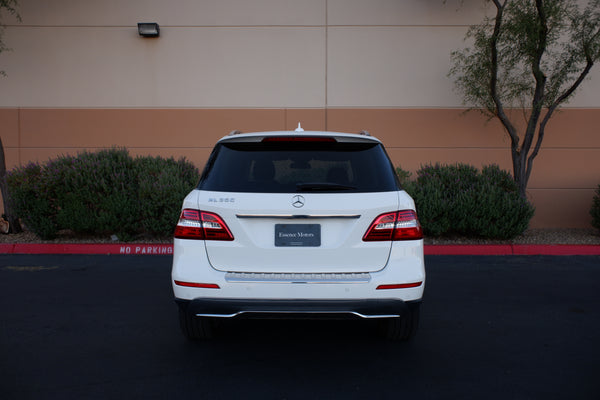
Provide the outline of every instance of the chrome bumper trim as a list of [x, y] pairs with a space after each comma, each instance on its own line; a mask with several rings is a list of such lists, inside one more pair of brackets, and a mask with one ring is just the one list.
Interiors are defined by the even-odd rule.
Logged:
[[200, 313], [195, 315], [198, 317], [225, 318], [233, 318], [245, 314], [253, 314], [251, 313], [260, 314], [290, 314], [325, 315], [347, 314], [356, 316], [365, 319], [394, 318], [400, 317], [400, 314], [367, 315], [353, 311], [278, 311], [260, 310], [262, 311], [242, 311], [230, 314], [218, 314]]
[[225, 276], [225, 281], [234, 283], [239, 282], [285, 283], [347, 283], [367, 283], [371, 281], [371, 277], [369, 273], [257, 273], [235, 272], [228, 272]]

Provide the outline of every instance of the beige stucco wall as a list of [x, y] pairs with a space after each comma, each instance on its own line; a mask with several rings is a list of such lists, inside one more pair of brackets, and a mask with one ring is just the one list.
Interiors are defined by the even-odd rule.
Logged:
[[[454, 108], [462, 105], [447, 74], [450, 67], [449, 52], [462, 46], [468, 24], [480, 21], [485, 12], [482, 0], [303, 0], [199, 0], [131, 0], [127, 1], [61, 0], [51, 1], [21, 0], [22, 24], [9, 20], [4, 39], [13, 51], [0, 54], [0, 64], [9, 76], [0, 80], [0, 107], [271, 107], [275, 108], [314, 107], [351, 107]], [[600, 72], [594, 69], [591, 79], [572, 101], [570, 107], [599, 107]], [[136, 23], [156, 21], [162, 26], [160, 39], [144, 39], [138, 36]]]
[[[4, 41], [14, 50], [0, 54], [0, 66], [8, 75], [0, 79], [0, 131], [9, 167], [68, 153], [111, 146], [127, 146], [133, 154], [184, 155], [201, 167], [216, 139], [234, 129], [249, 131], [293, 128], [301, 120], [305, 129], [348, 131], [368, 130], [385, 141], [394, 163], [414, 172], [421, 164], [436, 162], [496, 163], [510, 170], [509, 143], [501, 127], [474, 113], [462, 115], [463, 105], [447, 75], [450, 65], [449, 52], [464, 45], [463, 38], [469, 24], [479, 22], [487, 10], [483, 0], [232, 0], [105, 0], [19, 0], [22, 23], [5, 17]], [[530, 183], [529, 194], [537, 208], [534, 227], [589, 226], [588, 212], [594, 189], [600, 181], [600, 68], [596, 68], [569, 105], [552, 121]], [[161, 27], [161, 37], [146, 40], [137, 34], [137, 22], [157, 21]]]

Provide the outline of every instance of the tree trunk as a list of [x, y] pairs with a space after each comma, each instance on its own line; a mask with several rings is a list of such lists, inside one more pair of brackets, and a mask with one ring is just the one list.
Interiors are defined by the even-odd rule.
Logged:
[[8, 198], [8, 189], [6, 179], [6, 167], [4, 150], [1, 138], [0, 139], [0, 191], [2, 198], [4, 209], [4, 213], [9, 224], [9, 233], [18, 233], [22, 231], [21, 226], [17, 217], [12, 211], [11, 207], [7, 200]]
[[528, 182], [526, 171], [527, 173], [526, 163], [522, 152], [513, 145], [512, 151], [513, 173], [513, 178], [517, 186], [519, 193], [521, 197], [526, 198], [527, 180]]
[[514, 169], [514, 174], [519, 194], [523, 199], [527, 199], [527, 193], [528, 179], [529, 177], [527, 173], [526, 163], [521, 163], [516, 171]]

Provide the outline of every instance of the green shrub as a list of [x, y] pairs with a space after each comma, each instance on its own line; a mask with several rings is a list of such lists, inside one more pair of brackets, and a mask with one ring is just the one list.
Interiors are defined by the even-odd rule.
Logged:
[[32, 231], [36, 233], [43, 239], [51, 239], [55, 237], [57, 230], [55, 199], [47, 187], [47, 178], [45, 180], [44, 167], [37, 163], [31, 163], [25, 166], [16, 168], [11, 171], [7, 172], [6, 177], [9, 195], [8, 199], [15, 214], [19, 216], [22, 222]]
[[412, 175], [413, 174], [409, 171], [405, 170], [400, 167], [396, 167], [396, 174], [401, 185], [405, 185], [410, 182], [410, 179]]
[[420, 182], [413, 182], [405, 185], [405, 190], [412, 196], [415, 201], [419, 218], [424, 230], [425, 234], [433, 236], [440, 236], [452, 229], [451, 212], [452, 203], [445, 195], [442, 186], [437, 181], [426, 179], [421, 179]]
[[199, 177], [198, 170], [183, 158], [176, 162], [173, 158], [165, 159], [158, 157], [145, 157], [136, 159], [136, 168], [138, 176], [138, 200], [143, 205], [140, 210], [141, 223], [145, 232], [153, 235], [164, 236], [172, 234], [181, 210], [181, 202], [198, 181]]
[[594, 197], [593, 200], [592, 209], [591, 207], [590, 213], [592, 217], [592, 226], [600, 230], [600, 184], [597, 189]]
[[84, 152], [74, 156], [62, 156], [49, 161], [45, 165], [33, 164], [15, 169], [8, 174], [9, 198], [16, 213], [29, 229], [45, 239], [53, 238], [60, 229], [68, 229], [80, 234], [105, 235], [116, 234], [121, 240], [130, 240], [141, 234], [165, 236], [172, 233], [180, 208], [182, 199], [193, 187], [199, 177], [199, 172], [193, 165], [184, 159], [178, 161], [156, 157], [140, 157], [133, 159], [126, 149], [113, 148], [96, 152]]
[[54, 182], [58, 206], [57, 215], [58, 225], [64, 229], [70, 229], [77, 233], [86, 234], [110, 234], [114, 233], [121, 237], [128, 237], [137, 233], [138, 227], [139, 203], [135, 197], [137, 190], [137, 180], [135, 175], [133, 162], [126, 149], [111, 149], [95, 152], [81, 152], [77, 157], [65, 156], [49, 162], [46, 167], [48, 172], [55, 177]]
[[415, 201], [420, 220], [426, 235], [435, 236], [454, 233], [475, 237], [498, 239], [510, 239], [520, 234], [527, 228], [534, 211], [533, 205], [519, 196], [517, 188], [509, 173], [494, 165], [484, 167], [480, 173], [475, 167], [463, 164], [445, 165], [426, 165], [418, 171], [416, 180], [404, 185]]

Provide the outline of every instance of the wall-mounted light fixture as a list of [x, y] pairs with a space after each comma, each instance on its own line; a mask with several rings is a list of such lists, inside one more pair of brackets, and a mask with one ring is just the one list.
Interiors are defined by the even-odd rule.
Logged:
[[151, 22], [153, 23], [138, 23], [138, 32], [140, 36], [145, 37], [158, 37], [160, 33], [159, 27], [158, 23], [157, 23]]

